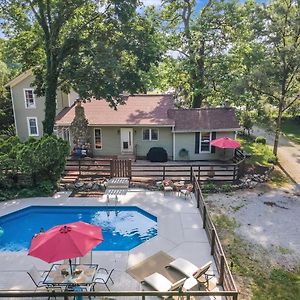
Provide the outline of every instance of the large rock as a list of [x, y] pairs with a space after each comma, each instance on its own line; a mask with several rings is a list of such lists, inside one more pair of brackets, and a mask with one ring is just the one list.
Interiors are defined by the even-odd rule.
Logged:
[[79, 189], [83, 187], [84, 185], [84, 183], [79, 181], [78, 181], [74, 184], [75, 188]]

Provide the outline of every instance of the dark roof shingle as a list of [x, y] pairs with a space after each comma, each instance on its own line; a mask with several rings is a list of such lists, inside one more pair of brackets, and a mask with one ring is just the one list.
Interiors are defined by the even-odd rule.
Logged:
[[176, 109], [169, 113], [170, 117], [172, 115], [175, 121], [175, 131], [201, 131], [206, 130], [210, 131], [213, 130], [236, 129], [240, 127], [236, 116], [234, 108], [228, 108], [223, 107], [219, 108], [211, 108], [189, 109]]

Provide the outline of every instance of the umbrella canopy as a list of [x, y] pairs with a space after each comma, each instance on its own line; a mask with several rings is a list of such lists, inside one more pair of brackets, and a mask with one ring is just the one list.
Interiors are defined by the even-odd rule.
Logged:
[[223, 138], [216, 139], [210, 142], [211, 146], [214, 146], [219, 148], [223, 148], [225, 149], [229, 148], [233, 149], [238, 148], [241, 146], [240, 142], [239, 142], [228, 137], [221, 137]]
[[49, 263], [65, 259], [69, 259], [83, 256], [89, 252], [95, 246], [103, 241], [102, 231], [100, 227], [98, 226], [79, 221], [73, 223], [58, 225], [45, 232], [40, 233], [32, 239], [28, 255], [39, 258]]

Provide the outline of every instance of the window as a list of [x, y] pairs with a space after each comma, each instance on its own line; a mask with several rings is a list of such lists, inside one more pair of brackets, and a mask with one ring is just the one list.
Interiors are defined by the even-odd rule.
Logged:
[[64, 128], [63, 131], [63, 135], [62, 136], [63, 140], [70, 142], [68, 141], [70, 141], [70, 137], [69, 130], [68, 128]]
[[95, 149], [102, 149], [102, 134], [101, 129], [94, 129], [94, 141]]
[[37, 118], [35, 117], [28, 117], [27, 120], [28, 126], [28, 130], [29, 136], [39, 136], [38, 129]]
[[159, 130], [154, 128], [150, 129], [143, 129], [143, 140], [154, 141], [158, 141], [159, 137]]
[[34, 108], [37, 106], [35, 105], [34, 90], [32, 89], [24, 89], [25, 105], [26, 108]]
[[210, 152], [210, 148], [211, 134], [210, 132], [201, 132], [201, 138], [200, 142], [201, 140], [200, 147], [200, 152]]

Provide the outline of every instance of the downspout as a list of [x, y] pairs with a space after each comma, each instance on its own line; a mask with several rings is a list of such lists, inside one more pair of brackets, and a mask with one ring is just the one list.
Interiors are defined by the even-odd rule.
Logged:
[[175, 136], [174, 126], [172, 127], [173, 139], [173, 161], [175, 161], [175, 148], [176, 150]]
[[15, 108], [13, 94], [12, 87], [10, 87], [11, 100], [12, 100], [13, 113], [14, 117], [15, 129], [16, 136], [18, 136], [17, 124], [16, 119]]

